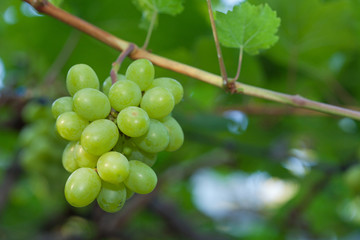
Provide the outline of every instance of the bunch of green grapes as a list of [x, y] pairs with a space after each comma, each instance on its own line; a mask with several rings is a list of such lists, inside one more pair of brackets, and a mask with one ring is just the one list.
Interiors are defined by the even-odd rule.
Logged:
[[19, 143], [21, 148], [20, 157], [22, 167], [30, 174], [39, 174], [48, 178], [55, 178], [62, 174], [60, 165], [59, 164], [59, 159], [61, 159], [62, 153], [62, 149], [65, 144], [64, 140], [59, 137], [54, 127], [55, 122], [51, 113], [51, 106], [43, 99], [36, 99], [27, 103], [23, 109], [22, 114], [22, 118], [27, 124], [21, 131], [19, 137]]
[[59, 134], [65, 139], [70, 141], [63, 152], [62, 162], [65, 169], [71, 173], [65, 185], [65, 197], [72, 206], [79, 207], [87, 206], [96, 199], [99, 205], [104, 211], [111, 212], [119, 211], [123, 206], [125, 202], [133, 193], [146, 194], [153, 191], [157, 183], [157, 176], [151, 167], [155, 163], [158, 151], [174, 151], [182, 146], [184, 138], [182, 129], [178, 123], [171, 115], [174, 106], [181, 101], [183, 94], [183, 88], [179, 82], [170, 78], [160, 78], [154, 79], [154, 68], [151, 62], [145, 59], [140, 59], [131, 63], [128, 67], [125, 75], [118, 75], [118, 79], [113, 85], [110, 77], [104, 81], [102, 91], [99, 91], [99, 80], [93, 69], [86, 64], [77, 64], [70, 68], [66, 80], [66, 86], [70, 96], [59, 98], [52, 104], [52, 111], [56, 119], [56, 127]]

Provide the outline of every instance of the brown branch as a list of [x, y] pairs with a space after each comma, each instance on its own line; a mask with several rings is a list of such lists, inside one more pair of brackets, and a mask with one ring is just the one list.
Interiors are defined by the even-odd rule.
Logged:
[[[298, 95], [291, 95], [260, 88], [242, 83], [236, 82], [235, 85], [238, 93], [273, 101], [291, 105], [297, 107], [305, 108], [326, 113], [360, 120], [360, 112], [310, 100]], [[86, 22], [54, 6], [46, 1], [32, 0], [22, 0], [29, 3], [33, 6], [40, 12], [47, 14], [74, 27], [114, 48], [121, 51], [127, 48], [130, 43], [114, 36], [97, 27]], [[134, 59], [145, 58], [151, 61], [160, 67], [174, 71], [222, 88], [223, 86], [223, 82], [222, 77], [196, 68], [191, 66], [174, 61], [148, 52], [135, 46], [135, 48], [130, 57]]]

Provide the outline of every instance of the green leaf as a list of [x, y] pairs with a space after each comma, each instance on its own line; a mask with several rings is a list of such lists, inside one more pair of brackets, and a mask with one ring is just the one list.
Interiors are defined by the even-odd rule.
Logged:
[[182, 12], [183, 9], [182, 0], [133, 0], [134, 5], [142, 12], [143, 22], [141, 25], [144, 26], [148, 25], [152, 20], [154, 14], [166, 14], [174, 16]]
[[276, 12], [271, 9], [267, 4], [257, 5], [259, 6], [252, 5], [248, 2], [244, 2], [234, 7], [232, 11], [227, 12], [226, 14], [219, 12], [216, 13], [216, 22], [220, 43], [226, 47], [239, 48], [243, 48], [248, 53], [253, 55], [258, 54], [260, 50], [268, 49], [277, 42], [278, 36], [275, 35], [280, 24], [280, 19], [276, 16]]

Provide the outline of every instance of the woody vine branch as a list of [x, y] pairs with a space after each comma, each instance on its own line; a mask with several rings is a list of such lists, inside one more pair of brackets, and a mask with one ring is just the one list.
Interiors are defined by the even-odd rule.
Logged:
[[[296, 107], [304, 108], [335, 115], [360, 120], [360, 112], [332, 105], [310, 100], [299, 95], [290, 95], [253, 86], [242, 83], [236, 82], [236, 93], [252, 96], [289, 105]], [[45, 0], [22, 0], [30, 4], [38, 11], [53, 17], [83, 32], [117, 50], [122, 51], [128, 48], [131, 43], [120, 38], [116, 37], [105, 31], [51, 4]], [[180, 73], [218, 87], [223, 88], [223, 79], [222, 77], [188, 65], [174, 61], [146, 51], [146, 50], [140, 48], [134, 44], [134, 48], [129, 56], [134, 59], [146, 58], [158, 66], [176, 72]]]

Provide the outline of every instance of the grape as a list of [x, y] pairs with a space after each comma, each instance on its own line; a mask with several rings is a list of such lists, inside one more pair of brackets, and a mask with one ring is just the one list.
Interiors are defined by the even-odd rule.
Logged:
[[134, 143], [142, 150], [146, 152], [152, 153], [156, 153], [165, 150], [169, 143], [169, 134], [165, 126], [159, 121], [154, 119], [150, 119], [150, 124], [148, 132], [144, 135], [140, 137], [136, 138], [133, 138]]
[[138, 85], [135, 83], [131, 81], [127, 80], [123, 80], [117, 82], [113, 84], [109, 91], [108, 95], [111, 105], [115, 110], [120, 111], [125, 108], [129, 106], [138, 106], [141, 100], [141, 91]]
[[119, 211], [124, 205], [126, 200], [127, 194], [124, 184], [116, 184], [118, 185], [108, 183], [106, 182], [102, 182], [102, 185], [101, 190], [97, 198], [98, 206], [99, 204], [100, 208], [107, 212], [113, 213]]
[[353, 193], [358, 194], [360, 193], [360, 164], [355, 164], [357, 165], [354, 165], [347, 170], [344, 175], [344, 179], [346, 184], [350, 189]]
[[72, 97], [66, 96], [67, 97], [63, 97], [59, 98], [53, 102], [51, 110], [54, 117], [56, 118], [63, 113], [73, 111], [73, 101]]
[[37, 153], [32, 150], [31, 148], [28, 148], [21, 151], [19, 156], [21, 160], [21, 164], [24, 169], [29, 172], [34, 172], [38, 173], [41, 172], [41, 173], [46, 171], [47, 166], [46, 165], [43, 161], [43, 159], [38, 157]]
[[74, 141], [79, 140], [82, 132], [88, 124], [88, 122], [84, 119], [79, 116], [74, 112], [65, 112], [58, 117], [56, 121], [56, 128], [61, 137], [65, 139], [70, 141]]
[[128, 67], [126, 71], [126, 79], [133, 81], [138, 84], [141, 90], [142, 91], [146, 90], [151, 84], [154, 78], [155, 71], [153, 65], [149, 60], [145, 59], [138, 59], [131, 63]]
[[[112, 85], [112, 80], [110, 76], [109, 77], [104, 80], [106, 81], [104, 81], [102, 86], [102, 90], [104, 94], [108, 95], [110, 89]], [[117, 77], [117, 81], [123, 80], [127, 80], [126, 79], [125, 75], [121, 74], [118, 74]]]
[[116, 144], [118, 140], [119, 136], [119, 132], [117, 127], [112, 121], [105, 119], [99, 119], [101, 120], [96, 120], [88, 125], [84, 130], [81, 136], [81, 145], [88, 153], [99, 156], [111, 150]]
[[126, 137], [122, 134], [120, 134], [118, 140], [116, 144], [113, 148], [113, 150], [121, 153], [123, 150], [125, 138]]
[[126, 178], [124, 182], [126, 187], [133, 191], [137, 193], [144, 194], [146, 194], [152, 192], [156, 186], [157, 182], [157, 177], [154, 171], [147, 165], [139, 161], [135, 160], [131, 160], [130, 162], [129, 160], [130, 170], [129, 175], [127, 179]]
[[40, 119], [42, 119], [51, 118], [52, 114], [50, 109], [40, 101], [33, 100], [33, 101], [28, 102], [25, 106], [22, 111], [22, 118], [23, 118], [25, 122], [34, 122]]
[[63, 152], [62, 159], [62, 163], [65, 170], [71, 173], [72, 172], [79, 168], [79, 167], [75, 159], [75, 155], [74, 153], [77, 142], [73, 141], [75, 142], [70, 142], [65, 148]]
[[70, 68], [67, 74], [66, 81], [66, 86], [69, 93], [72, 97], [78, 90], [85, 88], [88, 88], [99, 89], [99, 81], [97, 76], [94, 70], [89, 66], [85, 64], [76, 64]]
[[122, 182], [128, 177], [129, 173], [129, 163], [126, 157], [120, 153], [119, 152], [111, 151], [113, 152], [108, 152], [102, 155], [99, 159], [97, 165], [97, 169], [98, 173], [102, 180], [103, 180], [110, 183], [117, 184]]
[[126, 200], [127, 200], [133, 196], [135, 192], [131, 190], [125, 186], [126, 192]]
[[94, 169], [88, 168], [79, 168], [72, 173], [69, 177], [65, 185], [65, 197], [69, 204], [75, 207], [83, 207], [88, 205], [95, 200], [99, 193], [101, 188], [101, 182], [100, 178]]
[[24, 147], [28, 146], [39, 137], [42, 133], [36, 129], [35, 125], [33, 124], [31, 125], [29, 125], [22, 129], [19, 136], [19, 142], [20, 146]]
[[150, 87], [150, 88], [157, 87], [157, 86], [166, 88], [169, 92], [171, 92], [174, 98], [175, 104], [179, 103], [182, 100], [183, 96], [183, 88], [181, 84], [176, 80], [171, 78], [164, 77], [162, 78], [155, 78]]
[[73, 97], [73, 103], [74, 111], [80, 116], [87, 120], [92, 121], [105, 118], [109, 115], [111, 108], [109, 100], [106, 95], [98, 90], [90, 88], [84, 88], [75, 93]]
[[138, 107], [134, 107], [132, 106], [124, 109], [118, 114], [117, 119], [117, 124], [120, 130], [126, 135], [130, 137], [139, 137], [143, 135], [147, 132], [149, 128], [150, 120], [148, 114], [142, 109]]
[[162, 120], [162, 122], [165, 126], [167, 129], [169, 133], [169, 144], [165, 150], [168, 151], [174, 151], [180, 148], [182, 145], [184, 141], [184, 134], [182, 129], [178, 122], [173, 118], [173, 117], [169, 116]]
[[155, 153], [150, 153], [142, 151], [136, 147], [133, 147], [131, 153], [127, 154], [124, 155], [126, 155], [128, 159], [137, 160], [142, 162], [146, 164], [151, 167], [154, 165], [157, 159], [157, 154]]
[[173, 109], [175, 104], [173, 95], [166, 89], [162, 87], [155, 87], [146, 91], [142, 99], [140, 104], [141, 108], [145, 110], [148, 114], [150, 118], [159, 119], [163, 118], [168, 115], [170, 114]]
[[81, 167], [95, 168], [99, 157], [91, 154], [85, 151], [83, 147], [81, 146], [79, 142], [77, 142], [75, 146], [74, 153], [74, 158], [78, 166]]

